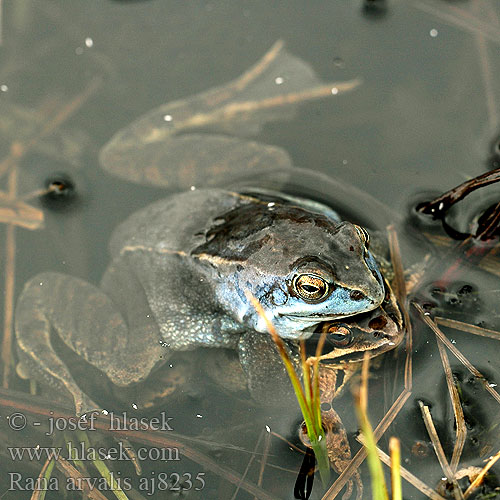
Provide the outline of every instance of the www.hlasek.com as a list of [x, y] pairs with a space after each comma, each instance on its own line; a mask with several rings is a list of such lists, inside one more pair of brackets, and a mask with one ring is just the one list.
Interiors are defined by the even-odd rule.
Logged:
[[65, 447], [8, 447], [7, 449], [10, 455], [11, 461], [36, 460], [47, 460], [52, 457], [56, 460], [63, 458], [67, 460], [92, 461], [98, 460], [125, 461], [131, 461], [136, 460], [143, 461], [147, 460], [156, 461], [180, 461], [180, 454], [178, 448], [174, 447], [143, 447], [136, 449], [129, 446], [125, 446], [121, 441], [117, 443], [117, 446], [107, 447], [93, 447], [84, 442], [74, 443], [70, 440]]

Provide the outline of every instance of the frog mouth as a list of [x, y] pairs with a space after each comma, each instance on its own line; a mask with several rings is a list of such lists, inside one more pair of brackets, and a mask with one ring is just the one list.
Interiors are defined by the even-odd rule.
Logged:
[[325, 321], [343, 318], [345, 316], [341, 314], [330, 314], [326, 315], [318, 314], [310, 314], [306, 315], [294, 314], [284, 314], [280, 316], [284, 316], [299, 319], [302, 321], [312, 322]]

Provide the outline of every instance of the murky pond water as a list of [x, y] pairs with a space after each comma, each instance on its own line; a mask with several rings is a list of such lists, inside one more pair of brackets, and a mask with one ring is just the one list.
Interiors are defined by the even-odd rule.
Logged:
[[[203, 158], [213, 130], [226, 139], [240, 132], [275, 152], [303, 170], [250, 174], [238, 164], [234, 171], [256, 186], [276, 188], [327, 203], [355, 222], [380, 231], [392, 222], [398, 231], [405, 268], [432, 254], [429, 270], [411, 296], [434, 315], [499, 331], [499, 261], [489, 258], [486, 271], [463, 261], [447, 282], [436, 283], [460, 255], [436, 249], [423, 234], [433, 234], [435, 240], [446, 236], [441, 225], [414, 215], [414, 205], [499, 165], [500, 107], [500, 5], [494, 0], [437, 0], [321, 2], [210, 1], [3, 0], [1, 7], [0, 84], [0, 147], [3, 315], [3, 382], [0, 400], [0, 494], [4, 499], [30, 498], [50, 447], [61, 447], [66, 458], [65, 439], [103, 450], [104, 462], [130, 498], [293, 498], [293, 486], [303, 458], [297, 432], [302, 417], [295, 402], [275, 407], [258, 405], [244, 390], [235, 391], [229, 375], [222, 385], [213, 350], [201, 349], [174, 355], [142, 385], [125, 389], [114, 388], [103, 374], [89, 366], [79, 367], [77, 356], [60, 341], [53, 339], [58, 354], [66, 361], [81, 388], [108, 411], [130, 419], [120, 434], [100, 433], [110, 423], [86, 422], [87, 434], [60, 431], [74, 408], [64, 391], [37, 384], [37, 396], [28, 396], [35, 386], [17, 375], [13, 330], [13, 307], [25, 283], [37, 273], [50, 271], [68, 274], [97, 285], [110, 262], [107, 244], [114, 228], [132, 213], [174, 190], [145, 163], [157, 137], [150, 135], [121, 152], [120, 161], [132, 169], [118, 177], [103, 159], [102, 148], [118, 131], [159, 105], [187, 98], [240, 77], [282, 39], [288, 53], [310, 66], [317, 77], [294, 74], [295, 92], [327, 83], [337, 90], [305, 101], [288, 113], [262, 115], [224, 124], [224, 119], [185, 127], [182, 138], [197, 129], [197, 142], [163, 161], [186, 185], [203, 184], [193, 158]], [[432, 489], [444, 476], [423, 421], [419, 401], [429, 406], [445, 454], [450, 462], [457, 437], [454, 415], [436, 337], [412, 305], [413, 365], [411, 394], [379, 443], [386, 452], [389, 435], [401, 438], [403, 466]], [[466, 333], [449, 324], [442, 328], [450, 341], [487, 380], [449, 356], [466, 424], [465, 444], [457, 468], [479, 467], [499, 450], [498, 339]], [[404, 388], [405, 345], [378, 359], [370, 381], [369, 417], [376, 426]], [[75, 481], [93, 483], [104, 498], [116, 498], [90, 459], [83, 461], [84, 469], [53, 472], [46, 498], [74, 498]], [[466, 233], [476, 216], [499, 199], [499, 187], [491, 186], [476, 193], [451, 212], [447, 222]], [[360, 449], [352, 397], [348, 389], [334, 404], [346, 428], [353, 453]], [[271, 86], [264, 80], [244, 97], [258, 103], [280, 95], [276, 88], [287, 83], [279, 71]], [[497, 466], [492, 467], [487, 488], [469, 498], [495, 498]], [[217, 166], [226, 170], [238, 153], [225, 159], [222, 146], [210, 150]], [[414, 484], [403, 483], [404, 499], [427, 498]], [[63, 194], [39, 195], [53, 183], [67, 187]], [[323, 498], [326, 490], [317, 477], [311, 498]], [[131, 172], [146, 172], [154, 180], [140, 184]], [[142, 472], [122, 448], [137, 450]], [[363, 463], [364, 498], [370, 498], [368, 473]], [[147, 418], [148, 432], [133, 427], [139, 417]], [[345, 92], [341, 82], [358, 81], [357, 87]], [[167, 125], [175, 113], [159, 114]]]

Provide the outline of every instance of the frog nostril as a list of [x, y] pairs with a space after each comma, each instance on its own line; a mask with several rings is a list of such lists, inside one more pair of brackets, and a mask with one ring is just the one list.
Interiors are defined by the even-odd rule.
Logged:
[[360, 301], [366, 298], [364, 294], [360, 291], [358, 290], [354, 290], [350, 292], [350, 296], [351, 300], [358, 301]]

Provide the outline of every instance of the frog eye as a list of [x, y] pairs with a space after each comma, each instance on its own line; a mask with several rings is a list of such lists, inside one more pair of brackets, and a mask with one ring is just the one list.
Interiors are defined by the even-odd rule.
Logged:
[[319, 276], [314, 274], [302, 274], [296, 276], [293, 281], [293, 290], [303, 299], [312, 302], [317, 302], [323, 300], [328, 295], [330, 288], [327, 282]]
[[353, 337], [351, 330], [348, 325], [343, 323], [331, 325], [328, 329], [327, 333], [327, 337], [328, 341], [336, 347], [347, 347], [352, 343]]
[[354, 226], [358, 233], [366, 248], [368, 248], [369, 247], [370, 239], [368, 232], [362, 227], [358, 225], [354, 224]]

